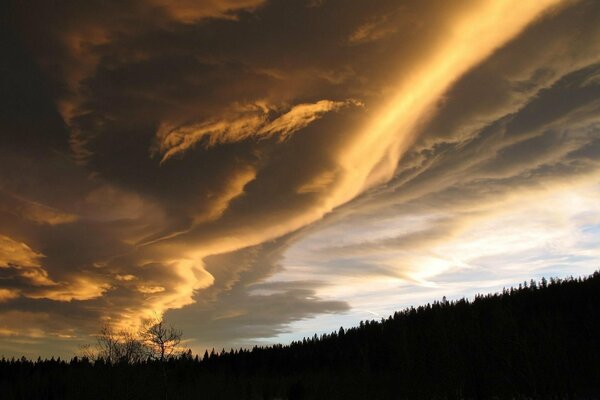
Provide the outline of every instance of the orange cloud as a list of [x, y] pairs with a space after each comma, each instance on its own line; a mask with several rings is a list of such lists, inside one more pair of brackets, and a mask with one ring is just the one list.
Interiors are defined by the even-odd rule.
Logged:
[[159, 150], [163, 155], [161, 162], [164, 162], [173, 156], [189, 149], [202, 140], [206, 140], [206, 146], [210, 147], [219, 144], [238, 142], [250, 138], [263, 139], [271, 137], [277, 134], [282, 141], [295, 132], [304, 128], [328, 112], [337, 110], [351, 105], [362, 106], [361, 102], [354, 100], [339, 101], [321, 100], [315, 103], [309, 103], [297, 104], [273, 120], [269, 120], [269, 114], [277, 109], [261, 103], [238, 107], [233, 116], [221, 119], [204, 121], [199, 123], [174, 127], [170, 124], [162, 124], [157, 133], [157, 139], [159, 143]]
[[86, 277], [75, 277], [67, 282], [55, 283], [51, 286], [47, 286], [34, 292], [26, 294], [27, 297], [35, 299], [41, 299], [43, 298], [58, 301], [64, 301], [69, 302], [75, 300], [79, 301], [95, 299], [103, 295], [108, 290], [112, 287], [109, 284], [104, 282], [98, 282]]
[[148, 3], [161, 7], [175, 20], [184, 23], [192, 23], [207, 17], [233, 18], [232, 11], [243, 9], [252, 9], [257, 7], [264, 3], [264, 0], [181, 0], [177, 1], [165, 0], [148, 0]]
[[[41, 266], [41, 259], [45, 256], [34, 251], [24, 243], [16, 241], [4, 235], [0, 235], [0, 268], [12, 270], [16, 276], [26, 280], [30, 286], [26, 289], [19, 291], [23, 296], [34, 299], [39, 299], [43, 298], [60, 301], [87, 300], [99, 297], [110, 288], [109, 284], [102, 282], [97, 282], [89, 278], [76, 276], [65, 282], [57, 282], [50, 278], [48, 272]], [[18, 291], [9, 290], [0, 294], [4, 300], [16, 297]]]
[[196, 223], [211, 221], [215, 220], [222, 216], [233, 200], [243, 195], [245, 186], [256, 178], [256, 170], [249, 166], [235, 171], [229, 178], [227, 184], [221, 192], [211, 194], [212, 206], [205, 212], [195, 216], [194, 221]]
[[140, 293], [149, 294], [153, 294], [160, 293], [165, 291], [165, 288], [161, 286], [156, 285], [154, 286], [141, 285], [137, 287], [137, 289]]
[[76, 221], [80, 218], [77, 215], [59, 210], [55, 208], [17, 196], [0, 192], [0, 211], [4, 211], [36, 223], [41, 224], [55, 225], [71, 223]]
[[0, 288], [0, 303], [17, 298], [20, 294], [18, 290]]
[[4, 235], [0, 235], [0, 268], [15, 265], [21, 267], [25, 267], [36, 268], [40, 266], [40, 260], [43, 256], [43, 255], [34, 251], [25, 243], [16, 241], [9, 237]]

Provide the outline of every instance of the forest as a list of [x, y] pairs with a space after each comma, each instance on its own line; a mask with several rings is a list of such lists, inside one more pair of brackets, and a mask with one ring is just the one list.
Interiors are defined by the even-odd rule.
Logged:
[[191, 351], [166, 356], [135, 359], [78, 356], [70, 360], [52, 359], [46, 360], [0, 359], [0, 398], [6, 399], [369, 399], [600, 399], [600, 271], [588, 277], [531, 281], [498, 293], [478, 295], [472, 300], [442, 301], [396, 312], [387, 319], [361, 322], [359, 326], [305, 339], [290, 344], [225, 351], [208, 351], [201, 355], [193, 355]]

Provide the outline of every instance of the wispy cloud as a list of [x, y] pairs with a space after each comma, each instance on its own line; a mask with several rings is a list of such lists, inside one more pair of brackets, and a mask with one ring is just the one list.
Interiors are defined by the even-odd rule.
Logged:
[[266, 139], [278, 134], [279, 140], [284, 140], [294, 133], [304, 128], [330, 111], [334, 111], [350, 105], [361, 106], [361, 102], [354, 100], [339, 101], [321, 100], [314, 103], [307, 103], [295, 105], [274, 118], [270, 120], [269, 115], [277, 112], [280, 107], [271, 107], [264, 103], [254, 104], [238, 107], [233, 111], [231, 116], [216, 120], [210, 120], [198, 123], [173, 127], [166, 123], [162, 123], [157, 133], [159, 151], [162, 155], [161, 163], [177, 154], [182, 153], [191, 148], [198, 142], [204, 142], [206, 147], [210, 147], [219, 144], [233, 143], [251, 138], [258, 139]]

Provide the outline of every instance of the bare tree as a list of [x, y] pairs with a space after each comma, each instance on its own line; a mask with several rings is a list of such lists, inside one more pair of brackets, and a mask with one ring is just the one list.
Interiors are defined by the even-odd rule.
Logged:
[[133, 331], [121, 330], [115, 331], [110, 324], [105, 324], [101, 329], [95, 346], [87, 344], [81, 347], [82, 356], [86, 357], [91, 360], [95, 360], [102, 359], [106, 362], [111, 364], [119, 362], [134, 363], [141, 361], [147, 356], [148, 352], [143, 341], [140, 339], [139, 334]]
[[168, 325], [160, 318], [155, 317], [146, 321], [145, 327], [141, 333], [141, 339], [149, 352], [149, 357], [156, 360], [163, 361], [174, 355], [180, 350], [179, 347], [182, 337], [182, 332], [170, 325]]
[[173, 356], [180, 351], [179, 347], [182, 337], [182, 332], [171, 325], [167, 325], [162, 319], [156, 316], [145, 321], [145, 327], [142, 331], [140, 337], [148, 352], [149, 357], [160, 362], [163, 375], [165, 400], [168, 400], [168, 376], [166, 367], [164, 361]]
[[162, 362], [179, 353], [179, 347], [182, 337], [182, 332], [172, 326], [165, 323], [162, 318], [156, 317], [145, 320], [141, 328], [136, 331], [122, 329], [117, 331], [109, 324], [105, 324], [101, 329], [95, 345], [85, 345], [80, 348], [81, 355], [91, 360], [97, 360], [101, 358], [106, 362], [111, 364], [119, 362], [136, 363], [148, 358]]
[[118, 352], [117, 356], [117, 360], [129, 363], [136, 363], [141, 361], [144, 359], [147, 352], [143, 342], [139, 338], [137, 334], [130, 331], [122, 331], [119, 336], [120, 340], [117, 347]]

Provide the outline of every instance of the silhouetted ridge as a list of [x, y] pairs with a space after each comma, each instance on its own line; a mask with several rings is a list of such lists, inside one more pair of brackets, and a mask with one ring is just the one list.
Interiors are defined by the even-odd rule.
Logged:
[[[169, 377], [168, 396], [172, 399], [378, 399], [596, 399], [600, 397], [600, 272], [587, 278], [531, 282], [498, 294], [479, 295], [473, 300], [443, 301], [398, 312], [383, 321], [361, 321], [360, 326], [294, 342], [288, 346], [275, 346], [206, 353], [201, 358], [188, 352], [165, 362]], [[75, 358], [68, 362], [59, 360], [0, 360], [0, 386], [3, 398], [34, 399], [156, 399], [165, 397], [162, 376], [164, 363], [150, 360], [133, 364], [124, 363], [108, 364], [101, 360], [92, 363], [86, 359]]]

